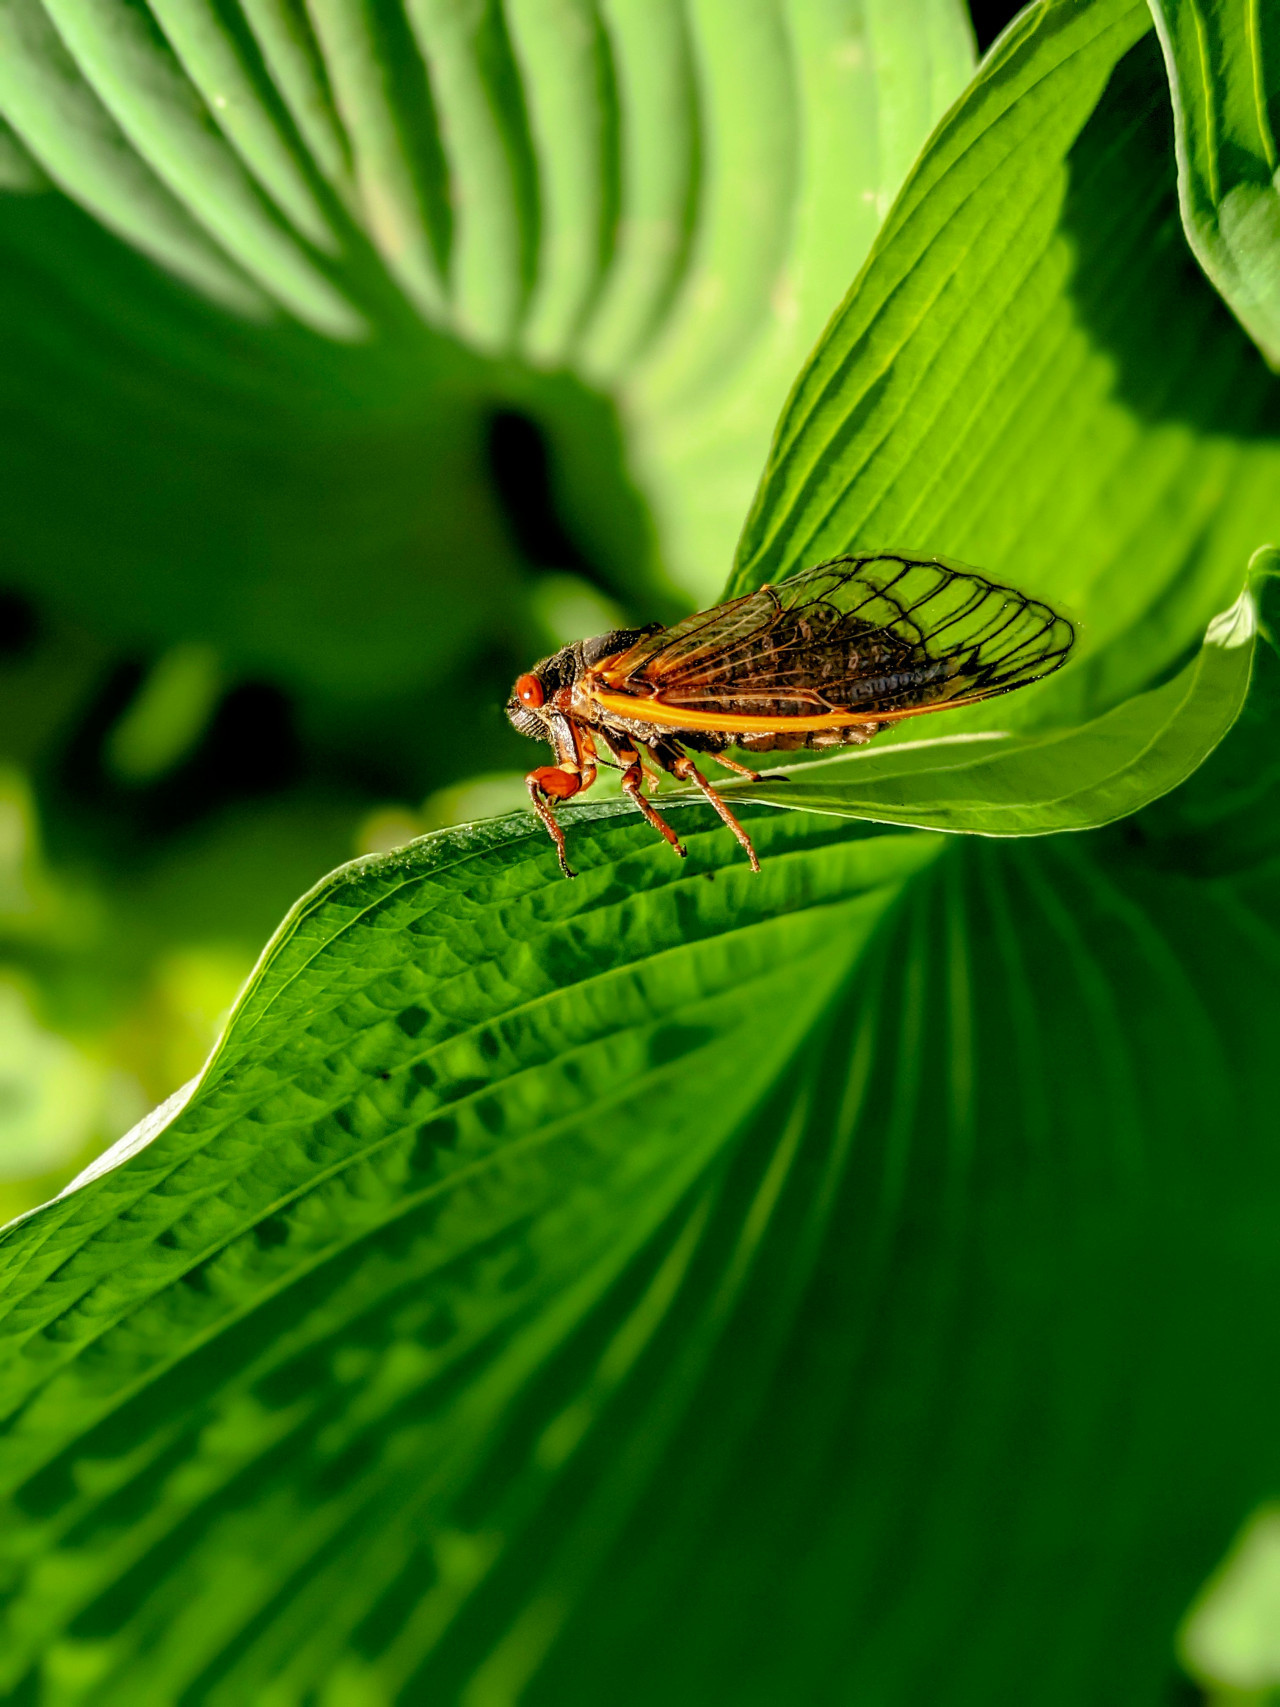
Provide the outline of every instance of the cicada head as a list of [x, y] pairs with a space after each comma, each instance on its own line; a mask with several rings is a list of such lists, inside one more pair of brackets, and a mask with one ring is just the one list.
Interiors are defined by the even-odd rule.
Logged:
[[557, 692], [577, 680], [582, 670], [579, 643], [541, 660], [532, 669], [518, 676], [505, 709], [510, 722], [521, 733], [535, 739], [545, 739], [553, 742], [552, 719], [556, 714], [550, 705]]
[[505, 708], [510, 722], [521, 733], [535, 739], [545, 739], [556, 745], [554, 731], [563, 714], [563, 704], [553, 705], [555, 696], [578, 682], [586, 671], [604, 659], [624, 651], [641, 638], [659, 629], [661, 624], [651, 624], [644, 628], [613, 631], [607, 634], [575, 642], [539, 662], [518, 677]]
[[522, 674], [517, 678], [512, 695], [505, 707], [508, 718], [517, 732], [538, 740], [547, 736], [546, 718], [540, 714], [548, 696], [542, 679], [536, 670]]

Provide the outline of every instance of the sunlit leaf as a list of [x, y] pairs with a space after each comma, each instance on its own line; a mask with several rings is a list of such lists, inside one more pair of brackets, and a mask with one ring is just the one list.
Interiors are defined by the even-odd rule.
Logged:
[[1063, 723], [1107, 708], [1174, 663], [1237, 589], [1241, 564], [1280, 524], [1280, 392], [1253, 348], [1197, 273], [1177, 221], [1167, 88], [1145, 6], [1132, 0], [1028, 6], [934, 136], [879, 235], [870, 258], [798, 381], [786, 409], [739, 550], [734, 590], [756, 585], [853, 548], [889, 547], [952, 556], [1064, 608], [1082, 625], [1076, 663], [1042, 688], [965, 715], [970, 727]]
[[1180, 199], [1187, 238], [1207, 274], [1273, 366], [1280, 365], [1280, 195], [1277, 188], [1277, 149], [1273, 111], [1280, 100], [1280, 30], [1273, 7], [1245, 0], [1150, 0], [1168, 72], [1177, 137]]
[[[535, 823], [450, 832], [344, 870], [301, 904], [271, 946], [201, 1084], [141, 1132], [142, 1147], [7, 1234], [3, 1262], [8, 1688], [57, 1687], [60, 1702], [254, 1698], [578, 1702], [706, 1699], [714, 1676], [747, 1703], [820, 1699], [826, 1679], [885, 1702], [943, 1701], [1021, 1703], [1042, 1643], [1071, 1661], [1042, 1674], [1044, 1701], [1159, 1700], [1180, 1612], [1272, 1472], [1277, 1322], [1255, 1302], [1274, 1274], [1280, 1179], [1267, 1137], [1269, 1009], [1252, 996], [1270, 974], [1280, 913], [1271, 869], [1224, 888], [1169, 874], [1099, 837], [1002, 844], [905, 832], [851, 835], [832, 818], [754, 813], [764, 872], [754, 877], [720, 830], [693, 829], [688, 863], [612, 812], [577, 830], [578, 883], [564, 883]], [[957, 1643], [978, 1595], [982, 1641]]]

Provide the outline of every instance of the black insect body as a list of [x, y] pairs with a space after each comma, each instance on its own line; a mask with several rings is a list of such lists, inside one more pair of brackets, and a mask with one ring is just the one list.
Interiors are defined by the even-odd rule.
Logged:
[[556, 846], [564, 875], [572, 876], [552, 801], [569, 799], [595, 782], [598, 760], [622, 769], [621, 785], [648, 821], [683, 856], [680, 840], [643, 793], [644, 777], [664, 771], [699, 788], [760, 869], [749, 836], [688, 755], [705, 752], [726, 768], [758, 781], [760, 774], [723, 755], [730, 746], [757, 753], [860, 745], [899, 719], [968, 704], [1027, 685], [1062, 666], [1075, 640], [1072, 624], [1045, 604], [943, 559], [877, 553], [839, 558], [664, 628], [659, 624], [574, 642], [518, 678], [506, 713], [520, 732], [551, 742], [555, 762], [528, 773], [529, 796]]

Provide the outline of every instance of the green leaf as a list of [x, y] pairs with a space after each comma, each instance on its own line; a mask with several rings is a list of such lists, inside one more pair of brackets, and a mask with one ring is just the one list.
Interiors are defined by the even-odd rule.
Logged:
[[[0, 1239], [0, 1549], [6, 1558], [2, 1687], [66, 1707], [179, 1701], [568, 1706], [865, 1701], [890, 1707], [1162, 1702], [1177, 1622], [1238, 1524], [1280, 1475], [1275, 1436], [1279, 1199], [1271, 1061], [1280, 883], [1266, 860], [1206, 881], [1126, 831], [1015, 842], [855, 827], [822, 814], [745, 809], [765, 863], [757, 878], [704, 806], [682, 804], [683, 864], [615, 801], [574, 814], [574, 885], [528, 816], [440, 835], [340, 871], [298, 905], [270, 945], [205, 1073], [78, 1185]], [[929, 544], [1064, 599], [1087, 622], [1085, 664], [994, 713], [1079, 723], [1079, 770], [1103, 729], [1220, 724], [1247, 647], [1207, 646], [1190, 677], [1123, 704], [1175, 662], [1275, 516], [1275, 387], [1180, 250], [1155, 61], [1137, 10], [1102, 2], [1033, 8], [942, 127], [786, 414], [751, 528], [768, 537], [751, 575], [796, 568], [825, 527], [936, 526]], [[366, 230], [419, 314], [460, 316], [477, 342], [535, 322], [544, 352], [612, 312], [642, 424], [706, 398], [763, 317], [782, 195], [770, 163], [790, 120], [778, 43], [832, 9], [602, 7], [608, 40], [653, 38], [652, 58], [616, 56], [613, 88], [700, 91], [712, 39], [720, 82], [704, 108], [648, 106], [647, 153], [573, 180], [561, 161], [548, 200], [586, 228], [545, 250], [544, 202], [528, 194], [553, 95], [512, 99], [512, 69], [549, 64], [535, 8], [314, 8], [315, 26], [259, 1], [245, 9], [285, 111], [278, 123], [321, 138], [338, 112], [352, 164], [317, 153], [314, 194], [338, 233]], [[567, 380], [416, 333], [356, 237], [349, 265], [298, 251], [386, 335], [351, 348], [278, 324], [215, 347], [231, 322], [186, 310], [52, 197], [11, 288], [25, 334], [96, 375], [99, 397], [169, 395], [133, 339], [204, 378], [182, 421], [218, 467], [186, 463], [225, 494], [254, 469], [260, 522], [292, 468], [298, 530], [340, 561], [344, 541], [404, 518], [395, 496], [428, 427], [442, 446], [423, 507], [474, 494], [471, 402], [497, 378], [546, 402], [567, 442], [610, 425]], [[127, 562], [111, 434], [19, 363], [15, 383], [102, 456], [105, 556]], [[665, 486], [640, 426], [628, 442], [666, 539], [687, 538], [700, 464]], [[764, 211], [743, 264], [739, 166], [716, 187], [716, 160], [753, 161]], [[293, 577], [244, 580], [298, 604], [278, 630], [303, 674], [303, 558]], [[160, 429], [152, 425], [148, 495], [181, 535]], [[362, 607], [381, 584], [362, 559], [317, 581]], [[35, 483], [60, 442], [41, 410], [22, 472]], [[576, 305], [557, 323], [538, 292], [548, 252]], [[316, 469], [329, 470], [363, 528], [331, 526]], [[83, 240], [116, 284], [107, 295], [64, 264]], [[445, 197], [460, 131], [478, 209]], [[264, 188], [236, 242], [285, 217]], [[610, 213], [694, 206], [665, 231]], [[383, 605], [400, 669], [419, 635]], [[464, 621], [481, 553], [452, 567]], [[56, 526], [19, 536], [53, 561]], [[94, 336], [120, 301], [129, 336]], [[295, 461], [256, 460], [296, 430]]]
[[[59, 1550], [48, 1520], [69, 1539], [61, 1588], [33, 1579], [3, 1644], [10, 1683], [67, 1623], [90, 1630], [94, 1604], [150, 1581], [169, 1635], [153, 1642], [140, 1625], [86, 1645], [73, 1630], [50, 1661], [67, 1687], [163, 1698], [194, 1685], [309, 1555], [322, 1603], [328, 1595], [321, 1531], [347, 1531], [362, 1586], [318, 1643], [339, 1648], [418, 1545], [436, 1546], [429, 1508], [483, 1479], [495, 1429], [536, 1369], [611, 1296], [643, 1250], [659, 1261], [607, 1332], [615, 1348], [557, 1425], [555, 1404], [535, 1481], [552, 1485], [652, 1332], [709, 1204], [724, 1147], [782, 1075], [893, 895], [934, 853], [926, 839], [895, 837], [838, 845], [832, 824], [788, 815], [767, 823], [768, 872], [716, 871], [717, 839], [695, 835], [689, 868], [655, 860], [651, 839], [613, 821], [577, 885], [554, 881], [536, 824], [443, 833], [402, 853], [347, 867], [300, 904], [269, 950], [197, 1092], [139, 1153], [12, 1232], [4, 1254], [6, 1277], [65, 1348], [47, 1361], [23, 1335], [9, 1342], [5, 1379], [7, 1486], [43, 1486], [5, 1528], [15, 1569], [32, 1545]], [[503, 1549], [496, 1533], [468, 1536], [460, 1509], [439, 1529], [440, 1615], [485, 1579]], [[188, 1530], [212, 1573], [196, 1640], [173, 1618], [184, 1571], [143, 1564], [144, 1533], [182, 1551]], [[86, 1426], [117, 1439], [126, 1464], [64, 1484]], [[211, 1360], [205, 1400], [193, 1402], [186, 1356]], [[279, 1455], [303, 1470], [309, 1439], [321, 1453], [291, 1490]], [[141, 1433], [118, 1412], [147, 1390]], [[243, 1507], [235, 1489], [245, 1476], [266, 1498]], [[749, 1062], [719, 1053], [727, 1035], [747, 1046]], [[88, 1546], [70, 1541], [68, 1495]], [[791, 1019], [781, 1028], [771, 1005], [785, 991]], [[129, 1542], [109, 1513], [131, 1507]], [[119, 1244], [122, 1211], [139, 1236]], [[81, 1350], [100, 1373], [83, 1385]], [[259, 1563], [243, 1575], [247, 1538]]]
[[1176, 128], [1180, 203], [1187, 239], [1206, 273], [1273, 367], [1280, 365], [1280, 199], [1273, 114], [1280, 99], [1280, 31], [1273, 9], [1254, 0], [1150, 0], [1169, 78]]
[[733, 783], [720, 792], [779, 805], [926, 828], [994, 835], [1035, 835], [1100, 827], [1137, 811], [1179, 786], [1207, 759], [1237, 721], [1249, 688], [1257, 620], [1250, 590], [1211, 623], [1197, 657], [1170, 681], [1074, 729], [1018, 737], [990, 732], [902, 742], [879, 751], [874, 747], [792, 768], [783, 782]]
[[[823, 1676], [906, 1707], [937, 1644], [950, 1654], [943, 1703], [1024, 1702], [1028, 1629], [1074, 1659], [1042, 1698], [1065, 1707], [1114, 1686], [1135, 1703], [1158, 1699], [1175, 1622], [1272, 1466], [1270, 1320], [1242, 1307], [1274, 1249], [1280, 1179], [1264, 1141], [1266, 1005], [1253, 1002], [1280, 936], [1275, 868], [1215, 888], [1150, 864], [1144, 847], [1092, 837], [1009, 848], [917, 832], [864, 832], [803, 812], [751, 814], [765, 869], [756, 878], [700, 806], [684, 864], [610, 802], [575, 815], [576, 884], [563, 883], [539, 826], [525, 815], [435, 837], [341, 870], [300, 903], [272, 942], [202, 1078], [0, 1244], [0, 1470], [10, 1587], [4, 1687], [43, 1677], [63, 1701], [300, 1699], [630, 1702], [706, 1699], [714, 1675], [748, 1703], [816, 1699]], [[1224, 623], [1189, 671], [1240, 685], [1249, 650]], [[997, 1612], [976, 1652], [950, 1647], [976, 1569]], [[1119, 1453], [1155, 1464], [1114, 1512], [1093, 1497]], [[784, 1558], [789, 1584], [747, 1633], [740, 1610]], [[1101, 1562], [1126, 1588], [1122, 1629], [1095, 1616]], [[1236, 1150], [1208, 1154], [1198, 1139], [1230, 1108]], [[1123, 1422], [1113, 1416], [1115, 1368], [1132, 1371]], [[912, 1563], [886, 1587], [884, 1559], [901, 1545]], [[1144, 701], [1185, 697], [1185, 676]], [[1061, 1566], [1086, 1547], [1094, 1569]]]
[[[922, 0], [908, 8], [892, 0], [789, 0], [774, 9], [719, 0], [686, 8], [697, 99], [699, 221], [691, 231], [686, 265], [664, 323], [622, 380], [622, 403], [631, 421], [633, 463], [653, 501], [668, 570], [704, 604], [712, 601], [720, 588], [783, 401], [801, 362], [855, 273], [927, 131], [961, 92], [972, 67], [972, 41], [965, 11], [945, 0]], [[668, 149], [672, 116], [669, 105], [655, 114]], [[651, 4], [627, 7], [649, 29]]]
[[1129, 831], [1147, 844], [1150, 856], [1175, 869], [1206, 877], [1254, 868], [1280, 853], [1280, 757], [1274, 736], [1280, 712], [1280, 580], [1272, 569], [1254, 574], [1259, 607], [1259, 636], [1247, 704], [1231, 731], [1187, 786], [1142, 812]]
[[[694, 1703], [725, 1687], [747, 1704], [852, 1697], [952, 1704], [1044, 1702], [1161, 1698], [1176, 1618], [1275, 1469], [1276, 1320], [1256, 1302], [1277, 1272], [1280, 1175], [1270, 1141], [1266, 1003], [1280, 921], [1276, 873], [1217, 887], [1154, 870], [1139, 852], [1097, 837], [1006, 844], [901, 832], [852, 836], [828, 817], [753, 816], [766, 865], [755, 878], [716, 832], [694, 831], [688, 864], [616, 816], [576, 834], [577, 884], [564, 883], [534, 823], [449, 832], [344, 870], [301, 903], [272, 944], [205, 1075], [75, 1190], [10, 1230], [3, 1243], [5, 1687], [56, 1692], [59, 1702], [295, 1700]], [[986, 1608], [979, 1641], [956, 1643], [977, 1593]], [[1045, 1644], [1071, 1663], [1037, 1669]]]
[[1100, 0], [1084, 5], [1047, 0], [1021, 13], [932, 138], [877, 238], [869, 260], [794, 386], [741, 541], [731, 590], [740, 591], [849, 550], [887, 548], [949, 555], [1064, 608], [1080, 623], [1079, 662], [1030, 694], [964, 714], [965, 727], [1068, 723], [1098, 714], [1169, 669], [1237, 589], [1240, 566], [1280, 522], [1280, 412], [1272, 376], [1194, 269], [1175, 219], [1167, 93], [1145, 7], [1133, 0]]

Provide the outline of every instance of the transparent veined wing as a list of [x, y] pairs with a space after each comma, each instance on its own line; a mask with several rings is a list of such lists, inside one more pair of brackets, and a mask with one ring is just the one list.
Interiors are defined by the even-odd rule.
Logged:
[[671, 708], [773, 720], [789, 717], [894, 717], [1007, 692], [1048, 674], [1064, 662], [1075, 639], [1072, 624], [1046, 604], [946, 560], [880, 553], [843, 557], [655, 632], [597, 668], [602, 691]]

